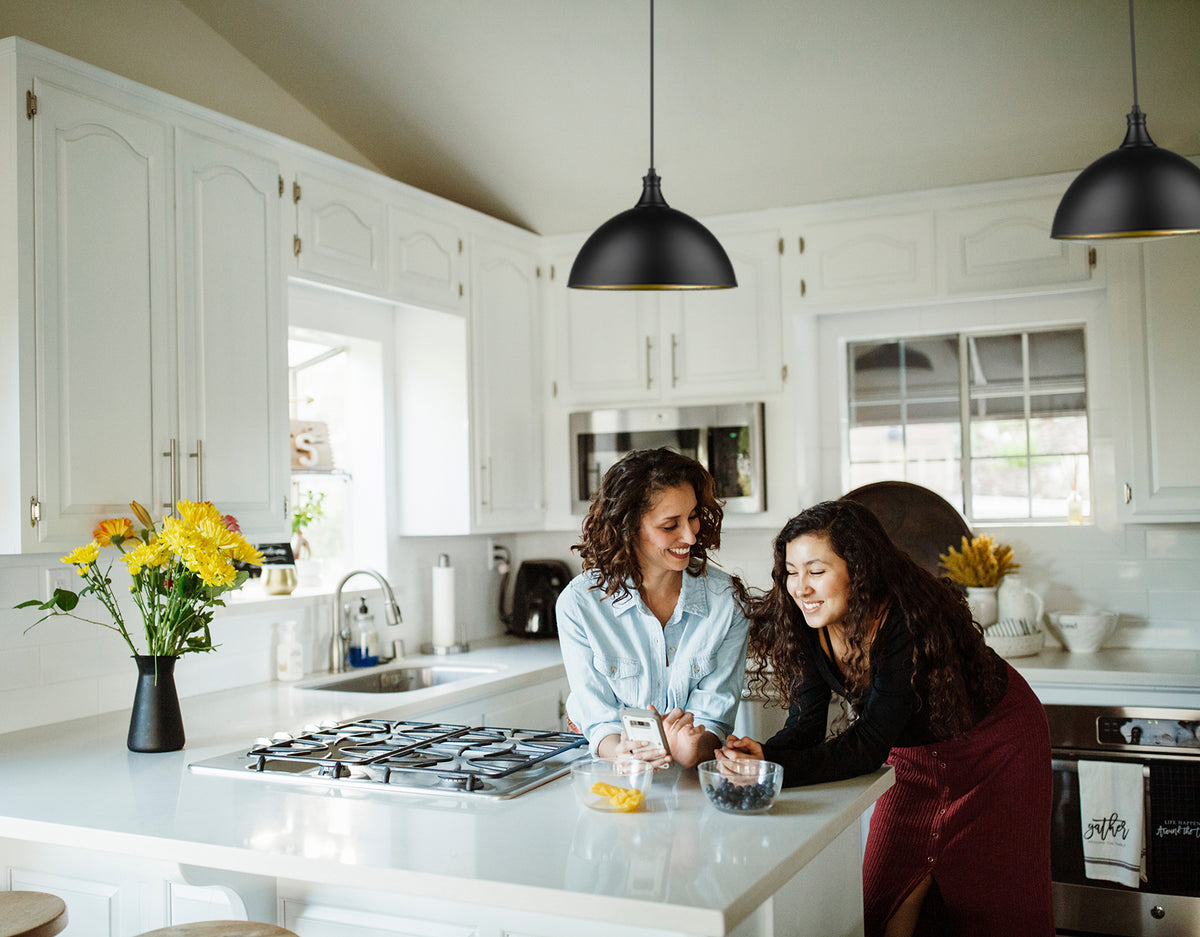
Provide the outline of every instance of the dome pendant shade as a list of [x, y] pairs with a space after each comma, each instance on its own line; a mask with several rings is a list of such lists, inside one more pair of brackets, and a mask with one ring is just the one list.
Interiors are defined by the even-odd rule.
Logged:
[[659, 178], [652, 167], [643, 178], [643, 194], [636, 205], [606, 221], [587, 239], [574, 260], [567, 283], [569, 288], [631, 290], [720, 289], [737, 287], [732, 263], [714, 235], [691, 216], [669, 207], [662, 196]]
[[1106, 239], [1163, 237], [1200, 232], [1200, 169], [1186, 158], [1156, 145], [1147, 132], [1145, 115], [1135, 103], [1127, 118], [1128, 128], [1126, 138], [1119, 148], [1103, 156], [1084, 169], [1068, 188], [1056, 210], [1050, 237], [1058, 239]]

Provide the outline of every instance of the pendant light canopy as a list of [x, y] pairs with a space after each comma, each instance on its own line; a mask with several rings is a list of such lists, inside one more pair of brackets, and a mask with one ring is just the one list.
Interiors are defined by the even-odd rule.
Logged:
[[1200, 169], [1186, 158], [1156, 145], [1148, 134], [1145, 115], [1138, 106], [1133, 1], [1129, 0], [1131, 58], [1133, 69], [1133, 107], [1127, 118], [1128, 127], [1125, 139], [1119, 148], [1101, 157], [1081, 172], [1068, 188], [1056, 212], [1050, 236], [1057, 239], [1108, 239], [1165, 237], [1200, 232]]
[[637, 205], [604, 222], [584, 243], [572, 266], [567, 284], [569, 288], [631, 290], [717, 289], [737, 287], [736, 277], [731, 262], [715, 236], [694, 218], [668, 206], [661, 193], [660, 179], [654, 168], [654, 0], [650, 0], [650, 167], [643, 179], [643, 191]]

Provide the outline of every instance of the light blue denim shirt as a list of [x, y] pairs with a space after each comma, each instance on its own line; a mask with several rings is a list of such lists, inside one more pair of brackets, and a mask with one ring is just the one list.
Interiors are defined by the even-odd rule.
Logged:
[[677, 706], [693, 715], [696, 720], [723, 741], [732, 728], [744, 680], [748, 622], [733, 598], [729, 575], [709, 564], [706, 576], [684, 575], [679, 601], [664, 628], [634, 589], [622, 599], [604, 598], [600, 590], [591, 588], [597, 580], [594, 570], [576, 576], [558, 597], [556, 608], [557, 629], [570, 687], [567, 709], [570, 719], [587, 738], [593, 753], [604, 736], [622, 732], [618, 709], [623, 706], [643, 708], [653, 705], [662, 714]]

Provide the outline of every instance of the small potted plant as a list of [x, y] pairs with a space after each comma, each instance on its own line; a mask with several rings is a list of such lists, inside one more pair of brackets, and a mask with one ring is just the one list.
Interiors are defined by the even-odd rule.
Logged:
[[965, 587], [969, 604], [976, 620], [984, 629], [997, 621], [997, 587], [1005, 575], [1019, 568], [1019, 564], [1014, 561], [1012, 547], [995, 543], [991, 536], [981, 535], [970, 539], [963, 535], [959, 550], [951, 545], [945, 554], [939, 554], [939, 566], [946, 571], [947, 578]]
[[291, 518], [292, 538], [291, 544], [294, 558], [298, 561], [311, 558], [311, 546], [304, 534], [305, 528], [311, 525], [324, 516], [323, 503], [327, 494], [309, 489], [300, 494]]

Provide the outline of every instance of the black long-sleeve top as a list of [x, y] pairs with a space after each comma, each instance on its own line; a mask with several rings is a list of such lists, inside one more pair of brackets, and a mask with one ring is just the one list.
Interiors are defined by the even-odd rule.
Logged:
[[[784, 786], [789, 787], [844, 779], [868, 773], [880, 767], [893, 747], [921, 746], [937, 741], [928, 719], [928, 710], [921, 706], [913, 688], [914, 642], [901, 614], [893, 608], [879, 629], [869, 649], [870, 683], [857, 708], [857, 718], [842, 734], [825, 741], [828, 706], [835, 692], [844, 697], [848, 694], [841, 674], [821, 649], [816, 629], [805, 629], [806, 638], [810, 643], [809, 666], [792, 703], [785, 727], [763, 744], [764, 758], [784, 766]], [[1003, 661], [996, 657], [997, 665], [1003, 667]]]

